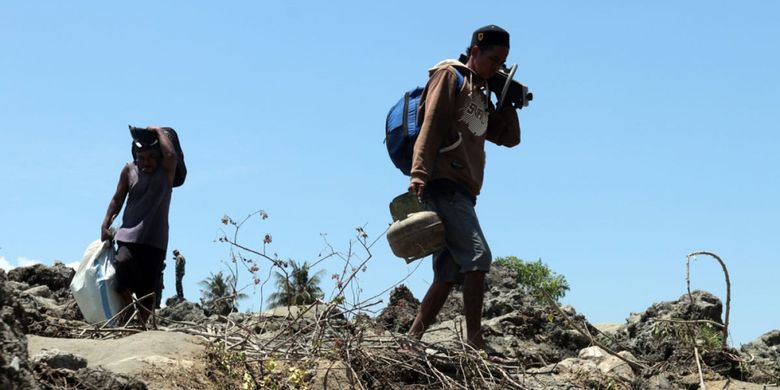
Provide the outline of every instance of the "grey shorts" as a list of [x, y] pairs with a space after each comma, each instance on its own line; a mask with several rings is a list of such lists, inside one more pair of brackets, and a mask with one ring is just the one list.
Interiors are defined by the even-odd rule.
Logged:
[[464, 273], [474, 271], [489, 272], [492, 259], [491, 253], [478, 221], [472, 200], [460, 192], [455, 191], [432, 194], [427, 199], [427, 206], [437, 213], [444, 223], [445, 229], [446, 248], [433, 254], [434, 282], [447, 282], [462, 284]]

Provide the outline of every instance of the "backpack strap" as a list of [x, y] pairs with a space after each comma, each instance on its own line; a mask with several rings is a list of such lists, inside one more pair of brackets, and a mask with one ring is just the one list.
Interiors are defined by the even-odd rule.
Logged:
[[453, 67], [455, 70], [457, 81], [457, 89], [459, 93], [462, 88], [463, 88], [464, 82], [464, 77], [463, 75], [457, 67], [453, 66]]
[[[457, 93], [459, 94], [465, 83], [465, 78], [460, 69], [456, 65], [450, 64], [455, 71], [456, 77], [456, 85]], [[439, 153], [447, 152], [453, 150], [459, 146], [462, 142], [462, 135], [458, 132], [458, 140], [451, 145], [443, 147], [439, 151]], [[418, 128], [422, 126], [424, 115], [417, 115], [417, 124]], [[403, 119], [404, 123], [404, 129], [407, 129], [407, 125], [406, 123], [407, 119], [405, 115]], [[431, 72], [441, 65], [441, 63], [435, 67], [428, 70]], [[425, 104], [421, 104], [418, 109], [422, 108]], [[406, 106], [405, 109], [406, 112]]]
[[458, 134], [458, 140], [451, 145], [444, 147], [439, 150], [439, 153], [444, 153], [453, 150], [459, 146], [462, 142], [463, 138], [462, 139], [462, 135], [459, 131]]
[[[457, 66], [452, 66], [455, 70], [457, 84], [457, 91], [459, 94], [463, 86], [465, 81], [464, 76], [461, 71]], [[462, 142], [462, 134], [458, 131], [458, 140], [452, 144], [448, 146], [442, 147], [439, 151], [439, 153], [444, 153], [453, 150], [459, 146]]]

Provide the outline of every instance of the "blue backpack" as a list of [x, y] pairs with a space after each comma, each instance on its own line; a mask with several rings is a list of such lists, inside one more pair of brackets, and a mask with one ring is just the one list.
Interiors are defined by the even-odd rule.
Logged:
[[[394, 164], [404, 175], [409, 176], [411, 169], [414, 145], [420, 131], [422, 119], [418, 117], [424, 87], [417, 87], [412, 90], [406, 92], [402, 98], [390, 109], [386, 119], [386, 134], [385, 141], [388, 152], [391, 159]], [[457, 83], [458, 92], [462, 87], [464, 82], [463, 76], [456, 67]]]

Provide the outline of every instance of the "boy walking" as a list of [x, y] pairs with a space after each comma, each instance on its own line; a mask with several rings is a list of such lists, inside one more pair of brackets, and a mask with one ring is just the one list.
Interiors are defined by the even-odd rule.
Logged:
[[[410, 183], [408, 189], [426, 202], [442, 218], [446, 233], [446, 248], [433, 255], [434, 280], [423, 300], [409, 333], [410, 337], [420, 338], [442, 308], [454, 284], [462, 284], [468, 343], [476, 349], [487, 350], [481, 331], [481, 319], [484, 294], [484, 280], [492, 261], [492, 256], [474, 209], [483, 181], [485, 162], [484, 144], [486, 140], [502, 146], [512, 147], [520, 144], [520, 129], [517, 114], [509, 103], [496, 109], [491, 102], [487, 82], [505, 62], [509, 52], [509, 33], [494, 24], [476, 30], [472, 35], [466, 65], [456, 61], [441, 63], [434, 68], [424, 92], [421, 110], [423, 121], [414, 149]], [[457, 71], [465, 79], [459, 91]]]

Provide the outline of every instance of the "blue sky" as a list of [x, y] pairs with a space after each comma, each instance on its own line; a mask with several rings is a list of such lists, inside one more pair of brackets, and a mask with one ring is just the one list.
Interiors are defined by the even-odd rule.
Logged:
[[[520, 65], [517, 77], [532, 89], [536, 100], [520, 113], [524, 142], [512, 150], [489, 145], [486, 179], [477, 210], [494, 255], [542, 260], [567, 278], [572, 289], [564, 299], [592, 322], [619, 322], [655, 302], [675, 299], [685, 293], [685, 255], [699, 248], [714, 251], [726, 260], [732, 279], [731, 342], [737, 346], [780, 326], [778, 263], [780, 109], [777, 4], [769, 2], [496, 2], [478, 9], [473, 2], [279, 2], [139, 2], [122, 4], [99, 2], [4, 2], [0, 7], [0, 130], [4, 147], [0, 155], [0, 265], [78, 261], [85, 247], [95, 238], [122, 166], [130, 158], [127, 125], [169, 125], [179, 130], [190, 173], [186, 184], [174, 192], [171, 214], [171, 249], [179, 248], [189, 260], [184, 292], [191, 301], [198, 298], [197, 281], [222, 268], [231, 251], [216, 240], [222, 233], [221, 216], [240, 218], [262, 208], [271, 218], [249, 220], [239, 238], [250, 247], [261, 248], [264, 233], [274, 237], [268, 249], [282, 257], [314, 262], [324, 246], [322, 232], [336, 249], [347, 250], [358, 225], [376, 239], [390, 221], [387, 204], [408, 182], [391, 164], [382, 143], [386, 112], [405, 90], [425, 83], [427, 68], [442, 59], [458, 57], [475, 28], [494, 22], [513, 34], [508, 62]], [[381, 237], [360, 280], [363, 298], [378, 294], [414, 271], [406, 282], [420, 298], [431, 280], [430, 259], [416, 269], [395, 258]], [[722, 272], [715, 262], [702, 257], [692, 265], [692, 285], [726, 298]], [[334, 258], [323, 262], [326, 292], [333, 288], [328, 276], [344, 266]], [[172, 264], [169, 260], [165, 297], [173, 294]], [[242, 304], [244, 309], [260, 309], [258, 294]], [[261, 275], [270, 265], [261, 262]]]

